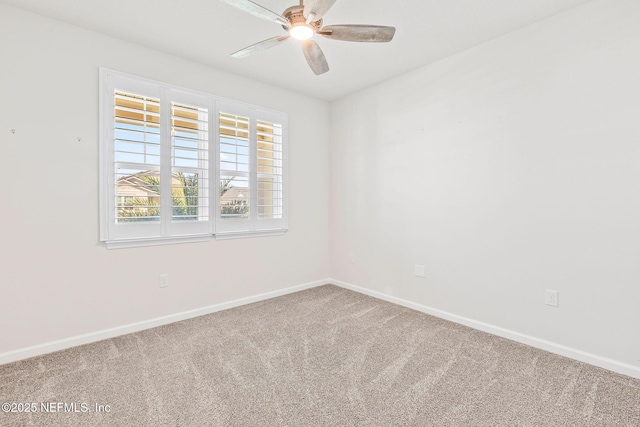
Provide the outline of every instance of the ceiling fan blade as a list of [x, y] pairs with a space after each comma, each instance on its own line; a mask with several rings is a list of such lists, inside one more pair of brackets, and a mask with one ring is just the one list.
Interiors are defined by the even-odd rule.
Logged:
[[327, 38], [344, 41], [365, 42], [389, 42], [393, 39], [395, 32], [395, 28], [386, 26], [364, 25], [332, 25], [324, 27], [317, 33]]
[[313, 14], [311, 21], [316, 21], [320, 20], [323, 16], [332, 6], [336, 0], [308, 0], [304, 7], [303, 15], [306, 19], [311, 14]]
[[302, 44], [303, 52], [306, 59], [309, 65], [315, 74], [318, 75], [325, 73], [329, 71], [329, 67], [327, 63], [326, 59], [320, 47], [315, 41], [311, 40], [304, 40]]
[[235, 58], [243, 58], [248, 56], [265, 50], [275, 46], [281, 42], [288, 39], [290, 37], [288, 34], [283, 36], [278, 36], [268, 39], [262, 41], [235, 52], [231, 56]]
[[262, 19], [270, 21], [275, 22], [288, 28], [290, 24], [284, 17], [249, 0], [220, 0], [231, 5], [241, 10], [251, 14]]

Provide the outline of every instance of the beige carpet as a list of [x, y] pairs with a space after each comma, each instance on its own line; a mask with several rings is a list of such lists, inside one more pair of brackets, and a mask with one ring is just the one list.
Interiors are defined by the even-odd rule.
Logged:
[[[337, 287], [328, 285], [206, 316], [14, 363], [0, 366], [0, 402], [47, 402], [76, 403], [75, 412], [18, 414], [0, 412], [0, 426], [25, 425], [228, 426], [640, 426], [640, 381], [558, 356]], [[95, 413], [95, 403], [110, 406], [110, 413]]]

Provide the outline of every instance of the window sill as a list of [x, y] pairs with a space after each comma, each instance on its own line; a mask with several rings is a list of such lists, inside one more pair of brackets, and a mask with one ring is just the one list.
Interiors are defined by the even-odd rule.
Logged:
[[284, 235], [289, 229], [277, 229], [275, 230], [251, 231], [236, 232], [232, 232], [218, 233], [214, 235], [215, 240], [223, 240], [243, 238], [254, 237], [262, 237]]
[[233, 232], [220, 233], [213, 235], [187, 236], [177, 237], [155, 238], [112, 240], [104, 242], [107, 249], [118, 249], [140, 247], [156, 246], [174, 244], [194, 243], [210, 241], [213, 237], [216, 240], [222, 240], [246, 238], [284, 235], [289, 230], [285, 229], [276, 230]]
[[211, 240], [212, 235], [203, 235], [199, 236], [187, 236], [179, 237], [157, 238], [132, 239], [122, 240], [115, 240], [105, 241], [106, 249], [115, 249], [139, 247], [154, 246], [173, 244], [177, 244], [201, 242], [205, 242]]

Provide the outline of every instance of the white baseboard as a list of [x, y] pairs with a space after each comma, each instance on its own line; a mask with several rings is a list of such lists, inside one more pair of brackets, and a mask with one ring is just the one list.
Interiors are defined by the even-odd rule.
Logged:
[[593, 354], [552, 342], [503, 328], [450, 313], [379, 292], [371, 290], [344, 282], [333, 279], [328, 283], [380, 299], [463, 325], [524, 344], [540, 349], [599, 367], [628, 376], [640, 379], [640, 367], [635, 366], [615, 360]]
[[54, 341], [21, 349], [0, 353], [0, 365], [41, 355], [69, 348], [135, 332], [232, 308], [260, 301], [327, 284], [331, 284], [409, 308], [495, 335], [537, 348], [625, 375], [640, 379], [640, 368], [632, 365], [572, 348], [503, 328], [450, 313], [396, 297], [337, 280], [329, 278], [261, 294], [171, 315]]
[[144, 330], [228, 309], [243, 305], [261, 301], [299, 291], [330, 283], [332, 279], [324, 279], [266, 293], [200, 308], [158, 318], [76, 336], [16, 350], [0, 353], [0, 365], [25, 359], [73, 347]]

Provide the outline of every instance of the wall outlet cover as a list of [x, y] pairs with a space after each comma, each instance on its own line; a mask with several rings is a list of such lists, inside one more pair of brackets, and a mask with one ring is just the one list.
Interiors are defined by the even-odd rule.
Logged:
[[546, 290], [545, 293], [545, 304], [550, 306], [557, 307], [558, 307], [558, 300], [559, 294], [558, 296], [558, 291], [554, 290]]
[[169, 285], [169, 279], [168, 274], [161, 274], [160, 277], [160, 286], [161, 288], [170, 286]]

